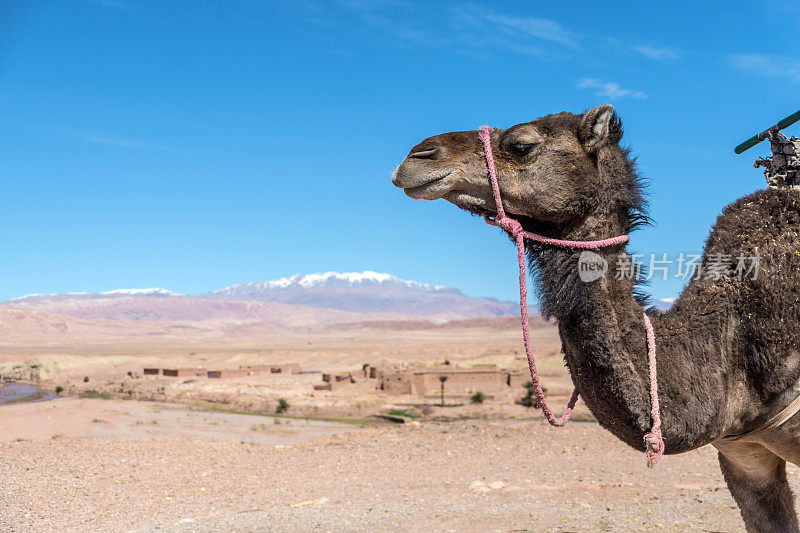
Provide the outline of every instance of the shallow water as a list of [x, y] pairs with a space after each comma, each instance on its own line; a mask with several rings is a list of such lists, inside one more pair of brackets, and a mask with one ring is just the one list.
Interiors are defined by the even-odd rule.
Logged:
[[15, 403], [36, 402], [49, 400], [59, 397], [54, 392], [40, 389], [32, 385], [13, 383], [0, 383], [0, 406], [7, 404]]

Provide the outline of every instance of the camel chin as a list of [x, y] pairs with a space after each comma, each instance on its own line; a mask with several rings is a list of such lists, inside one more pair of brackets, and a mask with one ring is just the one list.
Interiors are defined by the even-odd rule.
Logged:
[[413, 199], [435, 200], [444, 197], [450, 191], [452, 186], [441, 179], [439, 179], [432, 182], [417, 186], [404, 188], [403, 191], [406, 195]]
[[458, 190], [454, 190], [444, 195], [444, 199], [460, 208], [477, 215], [484, 216], [494, 216], [496, 213], [496, 208], [493, 202], [493, 199], [488, 196], [478, 196], [472, 193]]

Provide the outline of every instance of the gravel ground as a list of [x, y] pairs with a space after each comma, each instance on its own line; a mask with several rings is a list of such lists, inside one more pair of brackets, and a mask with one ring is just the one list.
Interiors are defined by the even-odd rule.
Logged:
[[[713, 447], [679, 456], [666, 456], [654, 470], [647, 470], [643, 456], [625, 447], [595, 424], [577, 423], [557, 431], [539, 421], [470, 421], [466, 422], [409, 424], [317, 437], [308, 442], [288, 445], [242, 443], [205, 437], [71, 438], [0, 442], [0, 531], [14, 531], [399, 531], [742, 531], [740, 517], [719, 473]], [[789, 473], [797, 491], [798, 470], [792, 466]]]
[[41, 440], [96, 437], [105, 439], [171, 437], [218, 439], [261, 444], [292, 444], [327, 435], [358, 430], [358, 426], [298, 418], [276, 417], [233, 413], [194, 408], [180, 404], [115, 400], [60, 398], [52, 401], [0, 406], [0, 441]]

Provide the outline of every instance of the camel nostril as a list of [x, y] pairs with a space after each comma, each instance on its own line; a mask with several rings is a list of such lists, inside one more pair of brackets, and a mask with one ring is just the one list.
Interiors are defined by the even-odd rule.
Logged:
[[408, 156], [408, 158], [425, 159], [433, 159], [437, 157], [441, 150], [437, 147], [438, 148], [433, 148], [424, 150], [420, 150], [412, 152]]

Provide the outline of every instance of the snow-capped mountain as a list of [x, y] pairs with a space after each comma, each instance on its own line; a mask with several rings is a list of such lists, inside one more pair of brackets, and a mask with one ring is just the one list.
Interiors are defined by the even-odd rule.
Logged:
[[388, 274], [369, 271], [362, 272], [329, 272], [303, 275], [299, 274], [270, 281], [260, 281], [234, 285], [229, 287], [208, 293], [208, 296], [237, 297], [244, 297], [256, 299], [261, 299], [266, 295], [288, 289], [309, 289], [321, 287], [338, 287], [359, 288], [373, 286], [380, 286], [384, 288], [400, 287], [408, 289], [428, 292], [449, 293], [460, 293], [456, 288], [446, 286], [425, 284], [414, 281], [404, 280]]
[[330, 272], [295, 276], [274, 280], [246, 283], [196, 296], [186, 296], [161, 288], [112, 290], [99, 293], [73, 293], [25, 296], [0, 305], [4, 307], [23, 307], [85, 319], [119, 319], [144, 321], [193, 321], [216, 320], [246, 323], [267, 322], [284, 323], [273, 314], [288, 313], [289, 305], [293, 316], [305, 315], [310, 323], [317, 322], [373, 320], [408, 317], [420, 317], [442, 320], [511, 315], [517, 313], [517, 304], [494, 299], [469, 297], [452, 287], [430, 285], [401, 279], [387, 274], [366, 271], [343, 273]]
[[516, 304], [488, 298], [471, 298], [452, 287], [432, 285], [401, 279], [388, 274], [365, 271], [358, 273], [354, 272], [342, 273], [331, 272], [294, 276], [271, 281], [252, 282], [233, 286], [206, 294], [204, 297], [232, 300], [255, 300], [296, 304], [361, 313], [397, 313], [407, 315], [452, 315], [467, 318], [483, 316], [500, 316], [515, 313]]
[[30, 294], [10, 300], [9, 302], [30, 302], [39, 300], [70, 299], [95, 299], [99, 297], [107, 297], [144, 296], [163, 297], [176, 296], [182, 296], [184, 295], [162, 288], [145, 288], [143, 289], [120, 289], [107, 291], [99, 293], [75, 292], [56, 294]]
[[128, 296], [133, 295], [158, 296], [183, 296], [182, 294], [161, 288], [146, 288], [144, 289], [120, 289], [103, 292], [102, 295], [124, 295]]

